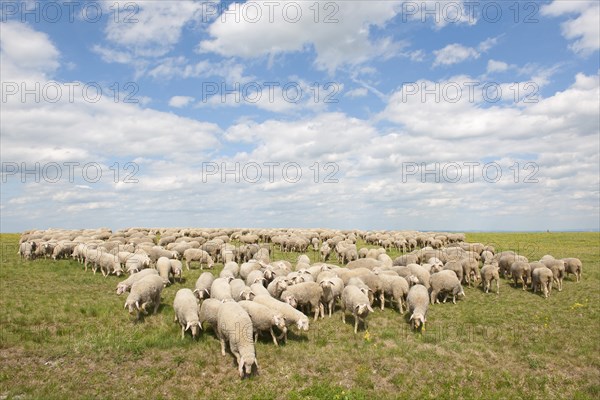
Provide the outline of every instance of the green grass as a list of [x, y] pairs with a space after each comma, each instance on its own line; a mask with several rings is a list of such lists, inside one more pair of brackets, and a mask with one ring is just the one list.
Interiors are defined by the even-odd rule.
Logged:
[[[343, 326], [338, 310], [332, 318], [312, 323], [308, 334], [291, 334], [287, 344], [276, 348], [268, 338], [259, 341], [256, 349], [261, 375], [243, 381], [239, 380], [232, 356], [221, 357], [219, 344], [209, 329], [195, 342], [188, 336], [181, 341], [179, 328], [173, 321], [172, 304], [175, 292], [181, 287], [192, 287], [200, 273], [198, 269], [184, 272], [185, 282], [165, 289], [159, 313], [135, 324], [123, 308], [125, 297], [116, 295], [114, 289], [121, 278], [94, 275], [75, 262], [40, 260], [22, 263], [15, 254], [19, 235], [1, 234], [2, 258], [0, 274], [0, 398], [114, 398], [291, 399], [384, 399], [388, 398], [495, 399], [596, 399], [600, 397], [600, 235], [596, 233], [476, 233], [467, 235], [468, 241], [492, 244], [499, 250], [513, 249], [535, 260], [548, 253], [558, 257], [576, 256], [584, 262], [583, 281], [575, 284], [573, 277], [566, 279], [563, 292], [553, 291], [548, 299], [513, 287], [507, 280], [501, 280], [500, 295], [483, 293], [479, 288], [465, 288], [467, 297], [456, 305], [443, 304], [430, 307], [425, 333], [415, 333], [410, 330], [405, 317], [392, 310], [377, 311], [369, 317], [369, 330], [354, 335], [351, 322]], [[276, 253], [273, 258], [295, 261], [297, 255]]]

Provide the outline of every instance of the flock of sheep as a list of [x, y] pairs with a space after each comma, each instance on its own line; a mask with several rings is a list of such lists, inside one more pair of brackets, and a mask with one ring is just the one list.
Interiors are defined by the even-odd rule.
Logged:
[[[539, 291], [548, 298], [555, 283], [560, 291], [565, 274], [574, 274], [577, 282], [581, 279], [582, 263], [578, 258], [556, 259], [548, 254], [534, 263], [512, 251], [497, 252], [493, 247], [478, 243], [466, 243], [464, 234], [405, 231], [370, 232], [358, 231], [279, 229], [246, 230], [234, 229], [156, 229], [132, 228], [113, 232], [108, 229], [27, 231], [22, 234], [18, 252], [22, 258], [72, 258], [104, 276], [129, 274], [116, 288], [117, 295], [129, 292], [124, 307], [138, 319], [151, 311], [157, 313], [163, 289], [181, 279], [183, 272], [197, 262], [201, 270], [222, 262], [223, 268], [217, 277], [210, 271], [202, 272], [192, 288], [181, 288], [176, 293], [173, 306], [183, 339], [187, 330], [196, 338], [206, 322], [210, 324], [220, 341], [223, 356], [227, 345], [236, 358], [240, 378], [259, 372], [254, 345], [260, 333], [269, 333], [275, 345], [287, 339], [288, 329], [294, 325], [300, 332], [309, 330], [309, 316], [316, 320], [332, 315], [339, 305], [341, 319], [345, 324], [348, 313], [353, 315], [355, 334], [361, 321], [367, 328], [367, 318], [377, 305], [383, 310], [387, 301], [402, 313], [408, 309], [411, 325], [416, 329], [424, 327], [429, 306], [451, 298], [453, 302], [465, 295], [463, 285], [481, 285], [487, 294], [494, 283], [498, 294], [501, 276], [513, 280], [515, 288], [521, 282], [524, 291], [530, 284], [533, 293]], [[284, 252], [311, 252], [321, 260], [314, 263], [305, 253], [299, 256], [295, 265], [285, 260], [270, 260], [274, 247]], [[386, 252], [393, 248], [406, 253], [393, 260]], [[378, 248], [356, 248], [358, 238]], [[335, 257], [343, 267], [326, 262]]]

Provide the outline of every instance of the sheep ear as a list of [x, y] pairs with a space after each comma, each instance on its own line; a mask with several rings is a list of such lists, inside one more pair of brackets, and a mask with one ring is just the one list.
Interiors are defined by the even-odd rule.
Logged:
[[193, 292], [193, 293], [198, 294], [199, 294], [199, 289], [195, 289]]
[[409, 320], [413, 320], [414, 318], [414, 314], [411, 315]]
[[191, 322], [188, 322], [185, 329], [186, 330], [190, 329], [192, 325]]
[[125, 302], [124, 307], [124, 309], [127, 309], [127, 302]]
[[136, 301], [136, 307], [138, 311], [140, 310], [139, 301]]
[[374, 312], [373, 308], [369, 305], [367, 305], [367, 309], [371, 312]]

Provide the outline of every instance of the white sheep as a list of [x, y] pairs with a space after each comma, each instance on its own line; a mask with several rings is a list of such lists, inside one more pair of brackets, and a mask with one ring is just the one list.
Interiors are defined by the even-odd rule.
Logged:
[[262, 295], [268, 296], [271, 297], [271, 295], [267, 289], [260, 283], [256, 283], [251, 285], [250, 286], [252, 293], [254, 293], [255, 296]]
[[217, 332], [221, 345], [221, 354], [226, 356], [225, 347], [227, 342], [230, 350], [236, 358], [240, 378], [251, 375], [254, 366], [256, 366], [256, 371], [258, 374], [258, 364], [256, 359], [254, 342], [253, 337], [253, 326], [251, 318], [241, 305], [235, 302], [227, 302], [220, 305], [217, 317]]
[[174, 259], [170, 259], [171, 272], [174, 280], [177, 279], [181, 283], [182, 276], [183, 272], [183, 266], [181, 261]]
[[319, 284], [315, 282], [305, 282], [290, 286], [282, 292], [280, 297], [281, 299], [294, 307], [302, 307], [309, 308], [314, 314], [314, 320], [316, 321], [321, 313], [321, 318], [324, 318], [324, 308], [321, 303], [321, 299], [323, 295], [323, 290]]
[[343, 282], [340, 278], [336, 277], [331, 277], [329, 278], [323, 278], [319, 283], [323, 290], [323, 295], [321, 299], [322, 304], [327, 307], [329, 317], [331, 317], [335, 304], [341, 297], [342, 292], [344, 288]]
[[210, 297], [210, 292], [211, 286], [214, 280], [214, 275], [210, 272], [203, 272], [198, 278], [195, 284], [195, 288], [194, 293], [199, 300], [201, 300]]
[[497, 294], [499, 294], [499, 267], [495, 264], [485, 264], [480, 271], [482, 280], [481, 280], [480, 284], [482, 284], [484, 292], [487, 293], [490, 291], [491, 282], [495, 280], [497, 288]]
[[256, 344], [259, 332], [264, 331], [269, 331], [275, 345], [279, 345], [272, 327], [276, 327], [281, 331], [283, 336], [287, 332], [287, 328], [285, 319], [282, 314], [262, 304], [252, 301], [243, 300], [238, 303], [244, 308], [249, 315], [252, 321], [254, 329], [255, 336], [254, 340]]
[[394, 276], [385, 276], [382, 278], [384, 294], [388, 296], [390, 300], [390, 304], [393, 308], [393, 301], [396, 301], [400, 313], [403, 314], [403, 306], [407, 295], [409, 290], [409, 285], [406, 279], [402, 277], [396, 275]]
[[235, 301], [246, 300], [252, 300], [254, 294], [249, 286], [247, 286], [243, 280], [239, 279], [234, 279], [230, 281], [231, 292], [232, 296]]
[[456, 302], [456, 297], [460, 295], [466, 296], [459, 280], [454, 271], [450, 270], [442, 270], [442, 271], [432, 274], [430, 280], [431, 291], [430, 298], [431, 304], [439, 303], [438, 294], [445, 294], [443, 302], [445, 303], [448, 296], [452, 296], [454, 305]]
[[132, 285], [139, 280], [144, 277], [150, 275], [158, 275], [158, 271], [151, 269], [146, 269], [139, 272], [135, 273], [131, 275], [126, 279], [118, 284], [116, 290], [116, 294], [119, 295], [130, 290]]
[[185, 264], [188, 270], [190, 269], [190, 263], [198, 261], [200, 264], [200, 269], [202, 269], [205, 263], [210, 270], [213, 266], [214, 262], [210, 255], [207, 251], [200, 249], [192, 248], [188, 248], [190, 249], [185, 250], [183, 254], [183, 258], [185, 258]]
[[407, 297], [408, 310], [411, 314], [410, 319], [412, 322], [414, 329], [421, 327], [424, 329], [426, 321], [426, 315], [430, 300], [428, 291], [426, 287], [420, 284], [416, 284], [410, 288]]
[[374, 311], [371, 307], [368, 296], [365, 295], [358, 287], [351, 285], [344, 287], [341, 298], [342, 308], [342, 322], [346, 324], [346, 311], [350, 311], [354, 317], [354, 333], [357, 334], [359, 320], [362, 320], [366, 330], [368, 328], [366, 319], [369, 313]]
[[170, 277], [172, 273], [170, 259], [165, 257], [160, 257], [156, 262], [156, 270], [158, 271], [159, 275], [163, 280], [165, 287], [171, 284]]
[[228, 279], [224, 278], [216, 278], [212, 283], [210, 291], [211, 297], [212, 298], [223, 301], [234, 301], [231, 291], [231, 287]]
[[565, 271], [566, 275], [570, 274], [574, 274], [576, 278], [576, 282], [579, 282], [581, 278], [582, 270], [582, 263], [580, 259], [576, 258], [563, 258], [562, 260], [565, 264]]
[[288, 284], [286, 280], [286, 277], [277, 277], [267, 285], [267, 290], [273, 298], [280, 298], [281, 294], [288, 286]]
[[156, 313], [160, 304], [161, 295], [163, 287], [164, 287], [162, 278], [157, 275], [148, 275], [139, 280], [132, 285], [130, 293], [125, 303], [124, 308], [128, 309], [131, 316], [137, 309], [137, 318], [141, 318], [141, 313], [147, 313], [147, 307], [153, 304], [154, 308], [153, 313]]
[[208, 322], [216, 333], [218, 311], [223, 302], [215, 299], [207, 298], [202, 303], [200, 307], [199, 314], [199, 322], [202, 329], [203, 322]]
[[199, 321], [199, 316], [198, 301], [191, 289], [184, 288], [179, 290], [178, 290], [174, 298], [173, 307], [175, 315], [175, 322], [179, 323], [181, 327], [181, 338], [183, 341], [186, 330], [190, 330], [193, 338], [194, 338], [198, 335], [199, 331], [202, 327]]
[[[284, 316], [286, 323], [286, 327], [294, 323], [299, 331], [308, 331], [309, 327], [309, 320], [307, 316], [298, 310], [297, 310], [288, 304], [273, 298], [269, 295], [256, 295], [253, 300], [253, 301], [264, 305], [280, 313]], [[283, 334], [284, 341], [287, 341], [287, 332]]]
[[151, 261], [148, 255], [144, 253], [140, 252], [136, 252], [126, 260], [126, 271], [131, 274], [141, 271], [141, 270], [150, 266]]
[[537, 289], [541, 290], [545, 298], [547, 298], [551, 292], [552, 288], [552, 284], [554, 277], [552, 270], [545, 266], [534, 269], [532, 273], [532, 289], [533, 293], [536, 293]]

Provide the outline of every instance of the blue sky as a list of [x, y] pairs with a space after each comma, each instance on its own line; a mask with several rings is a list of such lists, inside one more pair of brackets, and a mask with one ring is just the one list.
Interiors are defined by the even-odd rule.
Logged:
[[308, 1], [240, 2], [151, 1], [45, 2], [2, 2], [0, 27], [2, 199], [2, 232], [51, 227], [74, 228], [148, 226], [314, 227], [375, 229], [464, 230], [543, 230], [598, 229], [600, 224], [600, 106], [599, 87], [600, 5], [594, 1], [498, 2], [429, 1]]

